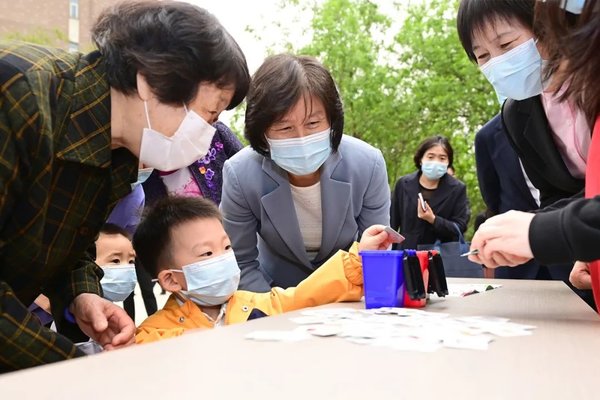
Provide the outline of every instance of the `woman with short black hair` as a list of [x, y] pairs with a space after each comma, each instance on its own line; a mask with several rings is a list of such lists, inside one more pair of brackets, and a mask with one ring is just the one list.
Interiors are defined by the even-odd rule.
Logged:
[[272, 286], [288, 287], [297, 285], [339, 249], [348, 249], [367, 227], [374, 224], [388, 225], [390, 197], [385, 164], [381, 151], [353, 137], [343, 135], [344, 116], [341, 99], [329, 71], [314, 58], [282, 54], [267, 58], [252, 79], [247, 100], [245, 134], [251, 146], [241, 151], [225, 163], [223, 193], [221, 205], [225, 226], [241, 269], [240, 289], [261, 292], [269, 291]]

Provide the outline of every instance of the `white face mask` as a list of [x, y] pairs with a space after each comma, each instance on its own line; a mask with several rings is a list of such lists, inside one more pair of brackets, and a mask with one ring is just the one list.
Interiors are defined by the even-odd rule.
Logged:
[[194, 111], [188, 111], [184, 104], [186, 115], [173, 136], [168, 137], [152, 129], [151, 126], [146, 102], [144, 102], [148, 128], [144, 128], [142, 139], [140, 154], [140, 161], [147, 166], [163, 171], [174, 171], [188, 166], [197, 160], [205, 156], [209, 149], [216, 129], [208, 123]]
[[183, 266], [181, 270], [170, 270], [173, 272], [182, 272], [185, 278], [188, 290], [186, 291], [180, 291], [183, 295], [201, 306], [214, 306], [224, 304], [233, 294], [237, 290], [240, 279], [240, 270], [233, 251], [228, 251], [222, 255], [206, 260]]
[[104, 276], [100, 282], [106, 299], [113, 302], [120, 301], [124, 301], [134, 290], [137, 280], [134, 264], [110, 264], [108, 265], [101, 266], [104, 272]]

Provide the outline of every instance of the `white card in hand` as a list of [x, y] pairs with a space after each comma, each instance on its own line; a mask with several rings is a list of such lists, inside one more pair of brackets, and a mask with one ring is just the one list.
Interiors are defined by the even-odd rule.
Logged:
[[389, 226], [386, 226], [385, 229], [386, 232], [391, 236], [393, 244], [394, 243], [402, 243], [405, 239], [405, 237], [400, 234]]

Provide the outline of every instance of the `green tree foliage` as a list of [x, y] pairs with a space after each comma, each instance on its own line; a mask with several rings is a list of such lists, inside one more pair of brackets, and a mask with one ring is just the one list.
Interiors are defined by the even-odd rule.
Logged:
[[[395, 40], [397, 46], [402, 49], [399, 53], [400, 77], [399, 85], [402, 91], [403, 125], [398, 126], [400, 136], [409, 136], [413, 138], [412, 146], [413, 150], [419, 141], [432, 135], [441, 134], [450, 138], [455, 152], [455, 166], [457, 177], [466, 183], [473, 213], [483, 211], [485, 207], [480, 195], [476, 176], [474, 150], [474, 136], [478, 129], [500, 109], [491, 88], [477, 68], [468, 60], [460, 44], [456, 30], [455, 19], [458, 1], [431, 0], [425, 3], [420, 3], [407, 8], [407, 16]], [[415, 167], [404, 161], [400, 163], [405, 168], [403, 172]]]
[[[307, 45], [297, 45], [289, 41], [282, 45], [280, 36], [278, 47], [295, 53], [315, 56], [329, 69], [336, 80], [344, 102], [345, 116], [345, 133], [358, 137], [381, 149], [386, 159], [390, 184], [392, 188], [398, 178], [415, 170], [413, 156], [417, 146], [424, 138], [439, 134], [449, 137], [454, 148], [456, 176], [467, 184], [473, 215], [485, 209], [479, 192], [476, 175], [473, 142], [476, 131], [499, 110], [491, 87], [464, 53], [457, 36], [455, 19], [458, 5], [458, 0], [403, 1], [392, 7], [383, 1], [355, 0], [323, 0], [310, 3], [293, 0], [283, 0], [282, 7], [286, 13], [292, 13], [294, 8], [313, 10], [308, 33], [312, 36]], [[385, 14], [378, 5], [387, 5]]]
[[[460, 44], [456, 30], [456, 16], [458, 1], [439, 0], [402, 2], [384, 14], [375, 2], [366, 0], [325, 0], [313, 4], [312, 39], [309, 45], [298, 48], [288, 45], [296, 53], [314, 55], [326, 65], [336, 80], [343, 98], [346, 115], [346, 133], [360, 138], [381, 149], [386, 159], [390, 184], [392, 188], [398, 178], [415, 170], [413, 156], [418, 144], [427, 137], [440, 134], [449, 137], [454, 148], [456, 176], [467, 184], [473, 215], [485, 209], [478, 187], [473, 144], [476, 131], [499, 110], [491, 88], [477, 69], [468, 59]], [[295, 1], [287, 1], [285, 7], [293, 6]]]

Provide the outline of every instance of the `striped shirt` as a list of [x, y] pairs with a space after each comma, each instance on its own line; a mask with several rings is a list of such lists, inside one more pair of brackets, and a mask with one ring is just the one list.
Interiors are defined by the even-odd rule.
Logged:
[[102, 293], [98, 282], [103, 274], [86, 251], [93, 244], [98, 231], [117, 201], [131, 191], [131, 183], [137, 181], [137, 158], [124, 148], [111, 150], [110, 118], [110, 92], [100, 54], [96, 52], [84, 56], [17, 42], [0, 42], [0, 372], [19, 369], [82, 355], [69, 340], [42, 327], [26, 308], [41, 292], [50, 298], [54, 318], [60, 331], [75, 340], [80, 339], [82, 334], [77, 327], [64, 319], [63, 312], [76, 295], [83, 293]]

